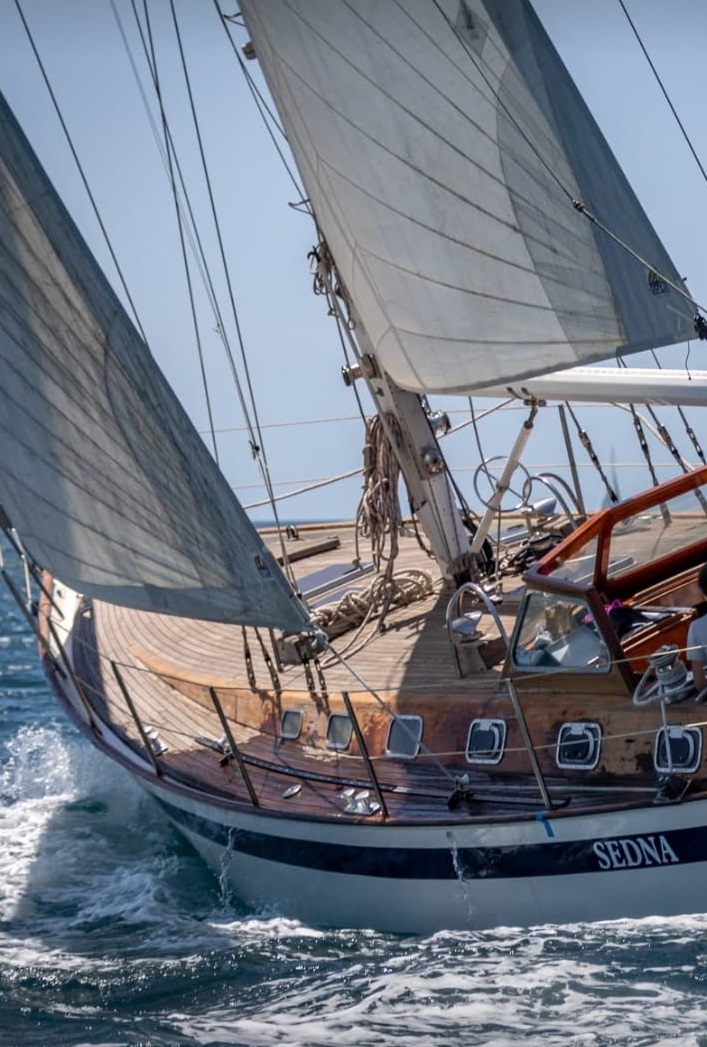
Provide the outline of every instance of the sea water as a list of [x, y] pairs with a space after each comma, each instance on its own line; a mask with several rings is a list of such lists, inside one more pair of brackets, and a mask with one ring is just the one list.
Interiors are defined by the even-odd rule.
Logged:
[[1, 1047], [247, 1045], [302, 1047], [511, 1045], [604, 1047], [608, 1045], [707, 1045], [707, 916], [692, 917], [404, 937], [361, 931], [320, 931], [270, 912], [251, 912], [229, 894], [129, 777], [106, 761], [71, 727], [54, 704], [39, 670], [34, 639], [10, 594], [0, 587], [0, 1043]]

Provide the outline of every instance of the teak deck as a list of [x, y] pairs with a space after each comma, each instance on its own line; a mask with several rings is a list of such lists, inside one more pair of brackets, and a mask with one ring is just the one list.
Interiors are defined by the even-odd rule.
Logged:
[[[143, 756], [148, 755], [139, 725], [156, 734], [166, 751], [150, 757], [164, 781], [208, 795], [217, 803], [254, 803], [236, 758], [223, 758], [224, 729], [213, 702], [212, 688], [227, 719], [259, 809], [283, 816], [397, 821], [403, 823], [532, 818], [545, 807], [503, 672], [503, 660], [460, 679], [445, 624], [445, 612], [451, 593], [411, 532], [402, 538], [395, 571], [424, 570], [433, 577], [432, 595], [389, 612], [381, 632], [376, 618], [332, 641], [345, 660], [325, 654], [315, 663], [279, 666], [269, 631], [162, 616], [99, 603], [83, 605], [70, 644], [74, 667], [99, 726], [105, 725]], [[570, 675], [528, 679], [522, 688], [524, 715], [552, 803], [558, 814], [642, 803], [657, 790], [652, 755], [660, 710], [635, 708], [617, 673], [607, 677]], [[332, 525], [305, 529], [287, 540], [288, 555], [302, 592], [355, 562], [356, 548], [352, 527]], [[555, 757], [559, 725], [584, 719], [601, 722], [604, 736], [601, 766], [588, 772], [559, 772]], [[500, 766], [474, 766], [465, 759], [466, 740], [472, 719], [504, 718], [509, 733]], [[385, 753], [391, 713], [423, 717], [422, 748], [415, 758], [398, 758]], [[350, 697], [375, 773], [374, 783], [355, 735], [343, 753], [329, 748], [325, 739], [330, 713], [346, 713], [344, 693]], [[512, 633], [521, 579], [504, 578], [505, 597], [497, 610], [508, 633]], [[385, 809], [349, 814], [350, 790], [367, 792], [372, 804], [378, 784]], [[296, 741], [281, 738], [281, 716], [288, 708], [302, 712], [302, 730]], [[316, 607], [339, 597], [346, 587], [365, 588], [375, 578], [370, 572], [311, 600]], [[692, 706], [676, 707], [671, 722], [684, 723], [707, 720], [707, 708]], [[465, 776], [460, 803], [449, 803], [460, 776]], [[272, 535], [267, 537], [276, 556], [282, 551]], [[693, 778], [693, 790], [702, 790], [701, 772]], [[487, 614], [481, 628], [494, 625]]]

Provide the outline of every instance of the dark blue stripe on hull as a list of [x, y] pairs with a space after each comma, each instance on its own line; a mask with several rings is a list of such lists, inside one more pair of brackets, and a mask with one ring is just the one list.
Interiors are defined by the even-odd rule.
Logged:
[[707, 861], [707, 828], [703, 827], [569, 842], [548, 841], [544, 843], [501, 847], [456, 849], [451, 841], [449, 848], [374, 847], [299, 840], [231, 827], [188, 813], [158, 797], [159, 802], [173, 821], [191, 832], [231, 850], [264, 860], [331, 873], [401, 879], [434, 880], [542, 877], [676, 865]]

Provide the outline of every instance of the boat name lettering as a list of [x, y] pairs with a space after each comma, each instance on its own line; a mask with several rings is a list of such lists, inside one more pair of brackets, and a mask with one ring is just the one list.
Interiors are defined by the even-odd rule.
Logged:
[[679, 859], [664, 835], [641, 837], [611, 839], [593, 842], [593, 850], [598, 859], [600, 868], [604, 870], [679, 863]]

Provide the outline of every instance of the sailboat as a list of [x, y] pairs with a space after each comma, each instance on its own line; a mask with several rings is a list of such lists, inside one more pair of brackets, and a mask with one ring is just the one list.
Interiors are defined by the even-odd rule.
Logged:
[[[260, 63], [303, 183], [317, 241], [311, 256], [315, 285], [347, 345], [346, 384], [370, 397], [363, 498], [353, 523], [254, 527], [61, 202], [6, 102], [0, 108], [0, 494], [3, 532], [26, 570], [27, 594], [2, 570], [38, 638], [42, 666], [60, 705], [97, 750], [127, 770], [246, 904], [319, 925], [411, 933], [701, 911], [707, 862], [707, 774], [703, 699], [689, 666], [688, 627], [704, 608], [697, 573], [707, 558], [707, 465], [681, 465], [675, 477], [593, 513], [585, 508], [569, 426], [570, 401], [705, 405], [705, 373], [595, 367], [598, 362], [705, 336], [705, 321], [527, 0], [430, 0], [352, 5], [340, 0], [241, 0], [246, 56]], [[479, 512], [448, 466], [443, 447], [449, 420], [430, 397], [513, 397], [524, 413], [513, 448], [496, 472], [480, 461], [477, 479], [489, 483]], [[569, 472], [530, 474], [522, 455], [539, 413], [548, 409], [560, 417]], [[398, 473], [409, 497], [410, 516], [400, 512]], [[503, 502], [510, 490], [519, 500], [511, 519]]]

